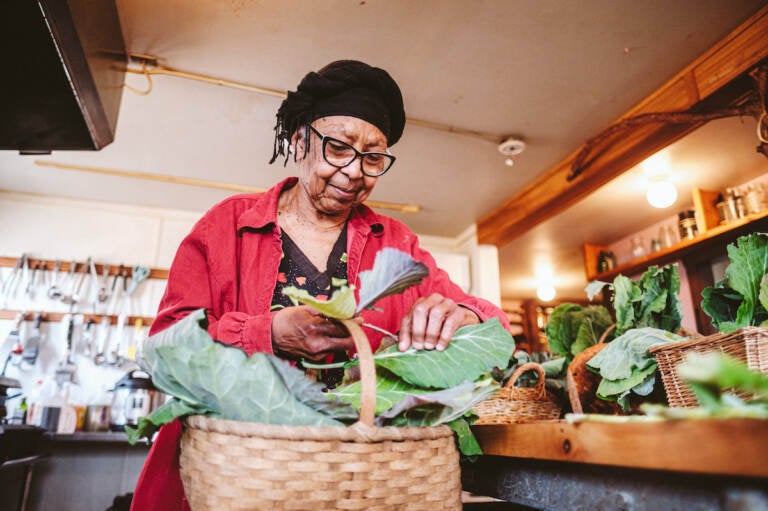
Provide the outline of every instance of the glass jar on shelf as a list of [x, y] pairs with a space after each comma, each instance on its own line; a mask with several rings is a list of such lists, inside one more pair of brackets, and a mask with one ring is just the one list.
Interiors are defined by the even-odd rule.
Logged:
[[755, 185], [750, 185], [747, 189], [745, 196], [745, 206], [747, 214], [756, 214], [765, 210], [768, 205], [765, 186], [762, 182]]
[[695, 238], [698, 234], [698, 230], [694, 210], [686, 210], [678, 213], [680, 237], [681, 240], [690, 240]]

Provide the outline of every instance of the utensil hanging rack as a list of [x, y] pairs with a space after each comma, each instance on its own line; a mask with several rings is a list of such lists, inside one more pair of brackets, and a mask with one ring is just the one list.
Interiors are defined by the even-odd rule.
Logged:
[[[39, 267], [40, 270], [47, 271], [51, 271], [54, 269], [55, 261], [46, 259], [27, 257], [27, 260], [30, 267]], [[151, 268], [150, 273], [148, 278], [155, 279], [167, 280], [169, 271], [167, 269], [155, 268]], [[0, 267], [14, 267], [20, 258], [14, 257], [10, 257], [0, 256]], [[71, 262], [61, 261], [59, 271], [66, 272], [70, 270]], [[119, 273], [120, 267], [113, 264], [110, 268], [108, 275], [113, 276]], [[95, 263], [96, 271], [100, 274], [103, 272], [104, 264]], [[75, 263], [79, 266], [85, 263], [82, 260]]]
[[[0, 320], [13, 320], [23, 313], [23, 321], [33, 321], [38, 311], [31, 312], [11, 309], [0, 309]], [[73, 314], [83, 317], [83, 322], [85, 323], [92, 319], [95, 323], [99, 323], [104, 317], [108, 317], [111, 325], [117, 325], [118, 315], [114, 314], [94, 314], [77, 312]], [[41, 321], [54, 323], [59, 322], [70, 313], [66, 312], [42, 312]], [[143, 325], [150, 325], [155, 317], [141, 316], [127, 316], [125, 323], [127, 325], [135, 324], [137, 320], [141, 321]]]
[[[0, 312], [0, 320], [14, 320], [23, 312], [23, 321], [33, 321], [36, 313], [42, 313], [41, 320], [45, 322], [60, 322], [69, 312], [58, 312], [34, 310], [30, 311], [2, 308]], [[66, 262], [26, 256], [26, 262], [29, 268], [34, 268], [40, 271], [54, 271], [56, 263], [59, 272], [65, 273], [70, 271], [73, 261]], [[75, 312], [74, 314], [82, 315], [85, 322], [92, 320], [99, 323], [104, 317], [108, 317], [111, 325], [117, 325], [119, 314], [110, 314]], [[95, 270], [100, 275], [104, 275], [104, 267], [108, 266], [107, 276], [115, 276], [131, 268], [127, 266], [100, 264], [95, 262]], [[168, 280], [168, 269], [156, 268], [150, 268], [148, 279]], [[19, 262], [19, 257], [0, 256], [0, 267], [16, 267]], [[126, 323], [133, 324], [140, 320], [145, 325], [150, 325], [154, 318], [149, 316], [127, 316]], [[73, 262], [79, 268], [85, 263], [80, 261]]]

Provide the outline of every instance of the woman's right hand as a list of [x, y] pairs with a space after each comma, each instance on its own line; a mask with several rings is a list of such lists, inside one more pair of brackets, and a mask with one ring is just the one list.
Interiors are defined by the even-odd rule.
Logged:
[[344, 352], [354, 349], [354, 342], [349, 333], [343, 325], [327, 318], [310, 306], [300, 305], [281, 309], [272, 316], [272, 344], [274, 353], [279, 356], [290, 359], [306, 359], [310, 361], [320, 361], [325, 359], [328, 354]]

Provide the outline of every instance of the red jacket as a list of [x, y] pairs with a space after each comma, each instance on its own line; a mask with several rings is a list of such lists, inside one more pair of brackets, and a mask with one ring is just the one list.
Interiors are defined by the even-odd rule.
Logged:
[[[214, 206], [196, 224], [180, 245], [170, 270], [167, 287], [149, 334], [159, 332], [198, 308], [208, 309], [209, 332], [213, 338], [241, 348], [248, 353], [272, 352], [270, 307], [281, 254], [280, 230], [276, 222], [278, 197], [282, 191], [296, 184], [297, 178], [288, 178], [265, 193], [233, 196]], [[429, 275], [420, 285], [409, 288], [401, 294], [385, 297], [376, 303], [377, 310], [367, 310], [362, 313], [365, 321], [391, 332], [397, 332], [402, 317], [408, 312], [417, 298], [437, 292], [472, 310], [483, 320], [497, 316], [508, 329], [508, 320], [501, 310], [487, 301], [467, 295], [438, 267], [430, 254], [419, 247], [417, 236], [399, 221], [377, 214], [364, 205], [353, 211], [348, 223], [347, 246], [348, 282], [359, 290], [359, 273], [372, 267], [376, 253], [384, 247], [394, 247], [409, 254], [429, 267]], [[161, 428], [137, 483], [131, 511], [163, 511], [188, 510], [179, 471], [179, 444], [182, 428], [178, 420]], [[381, 343], [381, 334], [367, 330], [374, 351]]]

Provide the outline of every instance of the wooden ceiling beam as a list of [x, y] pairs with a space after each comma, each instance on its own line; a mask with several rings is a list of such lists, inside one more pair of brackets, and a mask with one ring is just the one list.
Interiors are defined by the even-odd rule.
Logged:
[[[609, 144], [602, 144], [590, 156], [589, 166], [576, 178], [568, 181], [574, 159], [582, 148], [577, 150], [478, 222], [477, 233], [479, 243], [503, 246], [540, 223], [560, 213], [654, 153], [699, 127], [703, 123], [691, 124], [668, 124], [656, 123], [633, 128]], [[727, 103], [744, 94], [743, 87], [726, 87], [742, 78], [747, 71], [768, 57], [768, 6], [765, 6], [732, 32], [661, 87], [623, 115], [615, 122], [646, 113], [688, 111], [708, 103]]]

